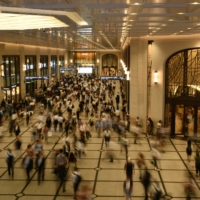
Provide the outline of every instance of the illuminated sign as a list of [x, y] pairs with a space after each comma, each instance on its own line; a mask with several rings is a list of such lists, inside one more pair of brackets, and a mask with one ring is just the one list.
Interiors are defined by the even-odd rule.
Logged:
[[38, 80], [47, 80], [50, 78], [47, 76], [26, 76], [25, 79], [25, 81], [29, 81]]
[[73, 67], [70, 67], [66, 68], [60, 68], [60, 71], [73, 71], [75, 69]]
[[126, 80], [125, 77], [121, 76], [101, 76], [101, 80]]

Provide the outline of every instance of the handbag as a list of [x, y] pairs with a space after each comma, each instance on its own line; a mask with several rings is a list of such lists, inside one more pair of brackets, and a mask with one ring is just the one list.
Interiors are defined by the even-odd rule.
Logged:
[[48, 137], [51, 137], [52, 136], [52, 132], [49, 131], [48, 133]]

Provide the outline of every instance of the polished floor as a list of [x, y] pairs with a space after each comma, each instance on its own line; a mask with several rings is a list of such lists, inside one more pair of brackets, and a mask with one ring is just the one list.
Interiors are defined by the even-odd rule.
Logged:
[[[56, 176], [52, 172], [52, 167], [56, 148], [57, 149], [62, 148], [62, 133], [57, 132], [53, 132], [53, 136], [49, 138], [49, 144], [44, 144], [44, 149], [46, 161], [45, 179], [39, 186], [37, 182], [37, 172], [34, 168], [31, 173], [31, 180], [27, 182], [26, 179], [25, 169], [21, 163], [24, 156], [27, 145], [31, 142], [31, 127], [28, 127], [20, 121], [21, 131], [20, 137], [23, 142], [22, 146], [21, 157], [16, 160], [14, 170], [14, 180], [8, 174], [5, 159], [6, 149], [9, 148], [14, 150], [14, 145], [15, 137], [9, 135], [8, 128], [8, 120], [4, 124], [4, 136], [0, 144], [0, 199], [5, 200], [12, 200], [16, 199], [23, 200], [34, 200], [38, 199], [47, 200], [56, 200], [73, 199], [73, 190], [71, 185], [70, 174], [67, 175], [66, 192], [62, 192], [62, 188]], [[153, 165], [150, 163], [151, 159], [151, 138], [146, 138], [144, 134], [140, 136], [140, 144], [133, 144], [133, 137], [130, 133], [126, 133], [130, 144], [128, 149], [128, 153], [135, 165], [135, 172], [133, 180], [134, 182], [133, 186], [132, 199], [139, 200], [144, 199], [144, 193], [142, 185], [139, 178], [139, 172], [136, 164], [136, 160], [139, 152], [142, 152], [145, 156], [146, 161], [152, 177], [152, 181], [159, 181], [163, 191], [163, 198], [177, 200], [185, 199], [185, 195], [183, 187], [183, 183], [185, 179], [185, 174], [191, 169], [195, 181], [197, 196], [193, 199], [200, 199], [200, 178], [196, 177], [194, 165], [194, 155], [193, 153], [192, 161], [188, 164], [185, 151], [186, 147], [186, 141], [179, 139], [168, 139], [165, 149], [165, 153], [161, 153], [160, 165], [161, 171], [155, 171]], [[91, 199], [100, 200], [123, 200], [125, 199], [123, 191], [123, 182], [125, 179], [124, 169], [125, 159], [125, 151], [120, 152], [120, 147], [116, 133], [113, 132], [112, 137], [112, 141], [116, 142], [115, 153], [115, 158], [113, 163], [108, 160], [105, 144], [104, 145], [102, 138], [97, 138], [97, 133], [93, 129], [92, 133], [92, 137], [88, 142], [86, 155], [83, 155], [81, 161], [78, 161], [78, 167], [83, 179], [82, 184], [87, 184], [91, 189]], [[31, 120], [31, 125], [37, 122], [38, 109], [37, 106]], [[67, 112], [63, 108], [64, 116], [67, 117]], [[84, 121], [88, 120], [83, 116], [81, 116]], [[193, 146], [194, 150], [198, 144], [194, 144]], [[75, 107], [79, 104], [75, 101]]]

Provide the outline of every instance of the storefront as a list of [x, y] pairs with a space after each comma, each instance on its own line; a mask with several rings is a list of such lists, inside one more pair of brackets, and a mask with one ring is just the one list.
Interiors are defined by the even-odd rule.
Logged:
[[[41, 55], [40, 58], [40, 76], [49, 76], [48, 69], [48, 56], [46, 55]], [[47, 84], [46, 80], [41, 80], [40, 87], [44, 87], [43, 86], [45, 83], [47, 86], [48, 82]]]
[[200, 69], [200, 51], [199, 47], [194, 49], [186, 49], [178, 52], [169, 57], [166, 63], [165, 92], [165, 126], [171, 128], [171, 133], [174, 135], [181, 134], [185, 136], [193, 136], [200, 133], [200, 75], [199, 77]]
[[2, 69], [3, 84], [4, 98], [8, 100], [9, 101], [18, 101], [20, 98], [20, 88], [19, 90], [20, 82], [20, 60], [19, 56], [12, 56], [8, 55], [6, 56], [2, 56]]
[[[25, 64], [24, 68], [25, 72], [25, 76], [29, 77], [32, 76], [36, 76], [37, 74], [36, 60], [36, 56], [25, 56]], [[34, 93], [37, 88], [37, 82], [36, 80], [32, 80], [34, 81], [26, 82], [26, 94], [30, 94], [30, 95], [34, 94]]]
[[56, 77], [57, 75], [57, 56], [56, 55], [52, 55], [51, 58], [51, 63], [50, 61], [51, 65], [50, 68], [51, 66], [51, 77]]

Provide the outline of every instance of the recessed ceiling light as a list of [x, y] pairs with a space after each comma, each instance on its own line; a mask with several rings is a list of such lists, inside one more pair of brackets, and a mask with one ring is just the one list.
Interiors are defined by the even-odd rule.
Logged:
[[159, 30], [161, 28], [156, 28]]
[[179, 32], [184, 32], [182, 30]]
[[178, 13], [176, 14], [182, 15], [185, 13]]
[[166, 24], [162, 24], [162, 26], [166, 26]]
[[194, 3], [190, 3], [193, 4], [200, 4], [197, 2], [192, 2]]
[[190, 29], [192, 28], [187, 28]]
[[167, 21], [174, 21], [174, 19], [170, 19]]

